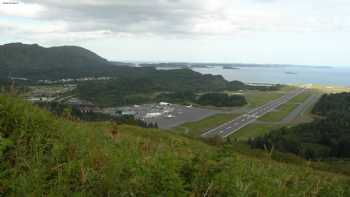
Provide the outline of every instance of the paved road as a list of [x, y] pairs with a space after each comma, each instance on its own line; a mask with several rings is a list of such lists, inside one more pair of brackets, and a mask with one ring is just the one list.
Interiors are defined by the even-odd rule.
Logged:
[[277, 99], [271, 101], [259, 107], [254, 109], [243, 115], [235, 119], [208, 131], [201, 135], [201, 137], [205, 138], [217, 136], [220, 136], [225, 138], [229, 136], [245, 126], [254, 122], [259, 118], [268, 113], [274, 110], [280, 106], [291, 100], [291, 99], [305, 91], [305, 89], [304, 88], [300, 88], [289, 92], [283, 96]]

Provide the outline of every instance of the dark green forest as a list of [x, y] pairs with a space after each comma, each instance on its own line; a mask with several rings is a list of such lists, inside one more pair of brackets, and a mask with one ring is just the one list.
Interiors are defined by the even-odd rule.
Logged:
[[[191, 101], [195, 98], [194, 94], [201, 92], [212, 92], [228, 90], [246, 89], [250, 87], [240, 82], [227, 82], [222, 76], [208, 75], [203, 75], [188, 69], [170, 70], [165, 71], [159, 70], [146, 70], [143, 75], [130, 75], [118, 78], [108, 81], [92, 81], [79, 84], [75, 94], [77, 94], [80, 98], [91, 101], [99, 105], [111, 105], [118, 106], [134, 104], [140, 104], [149, 102], [153, 102], [165, 97], [168, 97], [167, 101], [174, 101], [177, 103], [184, 103], [187, 101]], [[175, 96], [175, 98], [169, 100], [169, 96]], [[169, 93], [161, 95], [157, 98], [160, 93]]]
[[197, 101], [198, 104], [205, 106], [227, 107], [240, 106], [247, 104], [247, 102], [244, 96], [236, 95], [229, 95], [222, 93], [209, 93], [200, 96]]
[[341, 158], [350, 158], [350, 93], [341, 93], [337, 94], [327, 94], [322, 96], [322, 97], [313, 109], [312, 113], [318, 116], [313, 122], [307, 123], [292, 127], [279, 129], [271, 132], [265, 136], [256, 138], [249, 141], [250, 145], [254, 148], [260, 148], [275, 149], [282, 152], [287, 152], [296, 154], [308, 159], [316, 160], [314, 159]]
[[185, 105], [190, 104], [196, 104], [204, 106], [226, 107], [242, 106], [246, 104], [247, 104], [247, 102], [244, 96], [232, 95], [231, 96], [227, 94], [223, 93], [207, 93], [199, 95], [197, 95], [191, 91], [187, 91], [185, 92], [163, 93], [157, 96], [156, 98], [157, 102], [164, 101], [172, 103], [185, 104]]
[[190, 91], [184, 91], [182, 92], [164, 93], [159, 94], [156, 98], [156, 101], [159, 102], [165, 102], [181, 104], [188, 105], [196, 102], [197, 96], [194, 92]]

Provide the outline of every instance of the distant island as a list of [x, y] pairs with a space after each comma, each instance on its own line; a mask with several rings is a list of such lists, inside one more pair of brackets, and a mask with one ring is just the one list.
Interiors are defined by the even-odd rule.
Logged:
[[148, 63], [140, 64], [141, 67], [170, 67], [175, 68], [173, 67], [190, 68], [204, 68], [221, 67], [224, 69], [231, 69], [247, 67], [254, 68], [304, 68], [325, 69], [329, 69], [334, 67], [328, 66], [321, 66], [303, 65], [299, 65], [279, 64], [258, 64], [238, 63], [196, 63], [176, 62], [156, 62], [154, 63]]
[[288, 71], [286, 72], [285, 73], [285, 74], [294, 75], [298, 74], [296, 72], [292, 72]]
[[195, 65], [190, 65], [190, 68], [212, 68], [212, 66], [204, 65], [199, 65], [193, 64]]
[[223, 69], [241, 69], [237, 67], [227, 66], [222, 66]]

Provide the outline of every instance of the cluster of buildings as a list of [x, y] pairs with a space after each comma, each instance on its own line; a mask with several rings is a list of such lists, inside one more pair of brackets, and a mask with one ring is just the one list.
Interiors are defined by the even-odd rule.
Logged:
[[101, 112], [101, 109], [92, 103], [93, 102], [83, 101], [82, 100], [75, 98], [70, 98], [70, 99], [65, 102], [65, 103], [74, 108], [79, 110], [82, 113], [97, 112]]
[[65, 93], [73, 90], [77, 87], [76, 86], [75, 84], [65, 84], [63, 85], [58, 87], [58, 86], [53, 87], [43, 86], [44, 87], [39, 86], [35, 87], [31, 87], [29, 92], [27, 96], [25, 96], [25, 100], [27, 100], [34, 103], [41, 102], [50, 102], [54, 101]]
[[[122, 107], [118, 107], [100, 108], [91, 102], [79, 99], [71, 95], [67, 95], [66, 93], [74, 90], [78, 85], [70, 83], [68, 84], [35, 86], [31, 87], [30, 91], [25, 98], [27, 100], [34, 103], [48, 103], [52, 102], [66, 104], [73, 108], [78, 110], [82, 113], [87, 113], [91, 112], [107, 114], [113, 116], [133, 116], [138, 119], [146, 121], [153, 121], [159, 119], [171, 119], [175, 118], [182, 113], [182, 110], [176, 105], [171, 104], [166, 102], [161, 102], [153, 104], [149, 104], [137, 105]], [[110, 78], [98, 78], [101, 80], [107, 80]], [[86, 78], [80, 80], [91, 80], [92, 78], [87, 78]], [[68, 81], [70, 80], [61, 80], [61, 82]], [[51, 83], [52, 81], [48, 82]]]
[[55, 80], [39, 80], [38, 83], [43, 84], [52, 84], [69, 83], [77, 82], [92, 81], [97, 81], [110, 80], [113, 78], [109, 77], [86, 77], [82, 78], [78, 78], [76, 79], [70, 78]]
[[139, 119], [144, 120], [148, 120], [161, 117], [164, 118], [174, 118], [173, 112], [175, 111], [176, 106], [172, 105], [172, 104], [164, 102], [162, 102], [155, 104], [151, 104], [137, 105], [124, 107], [116, 108], [108, 108], [104, 109], [104, 113], [107, 113], [111, 115], [130, 115], [134, 116]]

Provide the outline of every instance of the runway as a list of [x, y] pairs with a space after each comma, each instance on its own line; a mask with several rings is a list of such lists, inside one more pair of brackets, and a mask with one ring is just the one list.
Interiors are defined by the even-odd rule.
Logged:
[[216, 136], [220, 136], [224, 138], [225, 138], [231, 135], [236, 132], [240, 129], [254, 122], [259, 118], [268, 113], [276, 109], [280, 106], [286, 103], [298, 95], [305, 91], [305, 89], [304, 88], [301, 88], [291, 91], [279, 98], [271, 101], [259, 107], [252, 110], [247, 113], [217, 127], [206, 132], [201, 135], [201, 137], [206, 138], [208, 138]]

